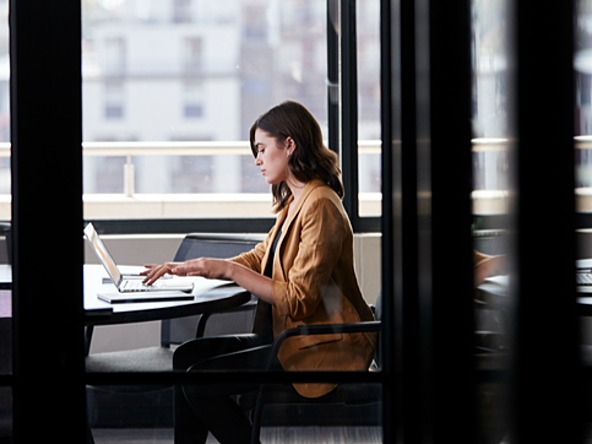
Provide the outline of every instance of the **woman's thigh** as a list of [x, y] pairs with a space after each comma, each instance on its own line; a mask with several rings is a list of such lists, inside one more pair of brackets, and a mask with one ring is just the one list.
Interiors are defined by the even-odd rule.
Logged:
[[208, 361], [212, 358], [222, 355], [224, 355], [262, 345], [263, 340], [258, 334], [242, 334], [238, 335], [232, 335], [198, 338], [186, 342], [182, 344], [174, 351], [173, 358], [173, 366], [175, 370], [185, 370], [199, 362]]
[[197, 361], [187, 369], [193, 372], [208, 370], [264, 370], [267, 368], [268, 358], [272, 345], [270, 344], [263, 344], [265, 345], [252, 346], [245, 348], [219, 354]]
[[[187, 368], [187, 371], [195, 373], [202, 371], [249, 370], [265, 370], [267, 365], [269, 355], [272, 345], [270, 344], [264, 344], [219, 354], [197, 361], [192, 365]], [[201, 396], [235, 395], [248, 392], [257, 388], [259, 384], [253, 383], [242, 383], [238, 382], [232, 383], [225, 382], [221, 384], [215, 383], [183, 386], [183, 390], [191, 403]]]

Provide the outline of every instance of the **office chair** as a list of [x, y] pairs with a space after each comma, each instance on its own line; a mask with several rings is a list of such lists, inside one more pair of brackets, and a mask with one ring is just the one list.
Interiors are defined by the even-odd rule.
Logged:
[[4, 240], [6, 247], [4, 251], [6, 255], [5, 263], [12, 264], [12, 241], [11, 226], [11, 222], [0, 222], [0, 235], [4, 237]]
[[[262, 384], [258, 392], [245, 394], [240, 397], [239, 402], [244, 411], [251, 411], [252, 427], [251, 443], [258, 443], [263, 422], [264, 409], [269, 409], [272, 423], [277, 421], [277, 411], [285, 412], [283, 420], [289, 420], [293, 426], [298, 415], [306, 414], [307, 409], [311, 411], [305, 418], [307, 425], [322, 425], [336, 418], [339, 424], [373, 423], [379, 419], [381, 414], [382, 388], [380, 384], [342, 383], [330, 395], [319, 398], [306, 398], [299, 395], [290, 384]], [[269, 366], [275, 360], [282, 343], [289, 337], [300, 335], [312, 335], [334, 333], [381, 332], [382, 296], [379, 292], [376, 304], [371, 305], [376, 321], [343, 324], [302, 326], [282, 332], [274, 341], [268, 360]], [[481, 362], [480, 366], [491, 368], [492, 362], [496, 365], [506, 356], [505, 333], [494, 330], [476, 330], [475, 335], [475, 357]], [[488, 418], [489, 435], [494, 428], [497, 435], [503, 435], [504, 430], [503, 418]], [[380, 335], [374, 360], [367, 371], [381, 371]], [[499, 404], [500, 400], [494, 397], [502, 394], [496, 394], [484, 400], [486, 409]], [[483, 307], [481, 301], [475, 301], [477, 313]], [[330, 412], [329, 418], [322, 415], [326, 412]], [[491, 414], [490, 410], [483, 414]]]
[[[284, 416], [293, 421], [300, 414], [310, 411], [304, 422], [308, 425], [322, 424], [331, 419], [343, 415], [339, 418], [341, 423], [353, 424], [357, 421], [368, 422], [375, 422], [380, 417], [382, 398], [382, 386], [379, 384], [341, 383], [332, 392], [319, 398], [306, 398], [298, 394], [293, 388], [291, 384], [262, 384], [257, 392], [242, 395], [239, 399], [239, 403], [245, 412], [251, 410], [252, 428], [251, 443], [258, 443], [263, 419], [264, 408], [270, 408], [270, 413], [276, 413], [282, 409], [288, 413]], [[286, 330], [275, 338], [268, 359], [268, 369], [277, 358], [277, 354], [283, 342], [290, 337], [304, 335], [314, 335], [336, 333], [348, 334], [364, 332], [375, 332], [379, 335], [381, 328], [381, 295], [379, 294], [375, 305], [371, 306], [374, 312], [376, 320], [363, 322], [338, 324], [310, 325], [302, 325], [295, 328]], [[379, 345], [377, 345], [375, 357], [368, 371], [380, 371], [381, 366], [379, 350]], [[330, 417], [323, 416], [323, 412], [331, 412]], [[330, 404], [331, 408], [327, 409]]]
[[[197, 337], [248, 332], [252, 326], [252, 317], [256, 303], [255, 297], [249, 302], [232, 310], [228, 310], [221, 313], [206, 313], [199, 315], [162, 321], [161, 336], [161, 342], [168, 344], [179, 344], [192, 337]], [[180, 246], [175, 256], [175, 261], [180, 261], [198, 257], [226, 258], [234, 256], [251, 249], [258, 243], [264, 240], [264, 235], [258, 235], [240, 236], [192, 233], [187, 235], [184, 241]], [[217, 317], [222, 317], [225, 322], [213, 322]]]
[[[231, 311], [209, 316], [195, 316], [161, 321], [161, 345], [130, 350], [96, 353], [89, 353], [92, 336], [92, 329], [87, 330], [87, 344], [86, 371], [93, 372], [172, 372], [172, 357], [175, 346], [187, 340], [207, 334], [211, 331], [222, 330], [225, 326], [229, 333], [234, 333], [227, 327], [231, 326], [241, 332], [250, 331], [252, 315], [247, 312], [255, 306], [247, 303], [247, 307], [238, 307]], [[151, 426], [172, 424], [172, 385], [119, 385], [115, 386], [90, 386], [86, 389], [89, 407], [90, 423], [117, 426], [129, 423], [131, 416], [134, 423]], [[255, 236], [191, 233], [186, 235], [180, 244], [173, 260], [182, 261], [202, 256], [220, 258], [228, 258], [249, 250], [263, 238]], [[206, 321], [218, 316], [225, 320], [231, 316], [232, 322], [215, 323], [206, 329]], [[127, 403], [119, 402], [120, 395], [113, 400], [115, 393], [127, 397]], [[93, 404], [108, 405], [108, 407], [93, 408]], [[133, 404], [136, 408], [132, 411], [129, 404]], [[149, 406], [145, 412], [141, 406]], [[131, 414], [134, 410], [138, 412], [137, 416]]]

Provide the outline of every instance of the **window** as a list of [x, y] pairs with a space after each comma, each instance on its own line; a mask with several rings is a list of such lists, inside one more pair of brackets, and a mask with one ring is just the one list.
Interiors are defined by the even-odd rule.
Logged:
[[512, 23], [504, 18], [508, 10], [507, 2], [473, 1], [473, 8], [472, 53], [473, 69], [473, 119], [472, 123], [474, 139], [473, 146], [474, 188], [477, 192], [476, 196], [483, 199], [487, 196], [503, 196], [508, 189], [508, 140], [510, 136], [508, 126], [508, 97], [509, 91], [508, 76], [509, 58], [507, 37], [509, 33], [507, 28]]
[[202, 68], [203, 60], [203, 43], [201, 37], [185, 37], [183, 45], [183, 62], [185, 71], [189, 73], [198, 72]]
[[104, 69], [107, 74], [121, 74], [125, 72], [127, 59], [126, 58], [126, 44], [124, 37], [108, 35], [105, 38], [103, 49], [99, 48], [100, 54], [103, 61], [103, 65]]
[[183, 84], [183, 93], [184, 109], [183, 114], [186, 118], [191, 119], [201, 118], [204, 117], [204, 107], [203, 105], [205, 92], [201, 81], [185, 81]]
[[374, 1], [361, 2], [359, 0], [356, 4], [357, 31], [356, 48], [357, 59], [358, 121], [358, 189], [360, 197], [360, 206], [359, 211], [361, 216], [379, 216], [381, 212], [381, 148], [378, 142], [381, 138], [380, 101], [380, 2]]
[[177, 23], [192, 23], [192, 13], [191, 8], [192, 4], [191, 0], [174, 0], [173, 21]]
[[124, 86], [122, 82], [116, 81], [106, 81], [104, 87], [104, 99], [105, 103], [104, 107], [105, 111], [104, 112], [105, 120], [118, 120], [124, 118], [124, 105], [125, 101], [124, 94]]
[[[133, 171], [134, 194], [150, 192], [137, 207], [137, 219], [159, 218], [159, 210], [171, 195], [193, 193], [197, 202], [202, 194], [234, 193], [223, 214], [233, 209], [238, 217], [245, 212], [239, 208], [269, 191], [254, 170], [250, 151], [244, 146], [250, 125], [259, 114], [283, 100], [296, 99], [305, 104], [319, 120], [328, 141], [327, 7], [323, 2], [282, 1], [278, 2], [237, 0], [230, 2], [177, 1], [150, 6], [146, 3], [124, 1], [85, 2], [83, 12], [83, 88], [85, 167], [97, 173], [85, 181], [85, 194], [120, 188], [125, 171]], [[380, 212], [380, 105], [379, 0], [358, 2], [357, 11], [360, 33], [358, 46], [359, 148], [359, 182], [360, 216], [378, 216]], [[108, 142], [114, 156], [132, 158], [134, 169], [121, 168], [121, 178], [101, 173], [103, 161], [92, 153], [102, 148]], [[154, 142], [169, 147], [156, 162], [148, 145]], [[209, 171], [203, 185], [189, 186], [203, 170]], [[102, 117], [96, 116], [96, 104], [104, 104]], [[101, 187], [91, 183], [93, 177], [103, 177]], [[110, 187], [104, 185], [107, 176], [119, 184]], [[234, 184], [228, 165], [239, 175]], [[195, 218], [194, 214], [178, 213], [178, 218]], [[257, 217], [269, 218], [268, 210]], [[121, 141], [121, 146], [115, 148], [114, 141]], [[137, 202], [132, 198], [130, 208]]]

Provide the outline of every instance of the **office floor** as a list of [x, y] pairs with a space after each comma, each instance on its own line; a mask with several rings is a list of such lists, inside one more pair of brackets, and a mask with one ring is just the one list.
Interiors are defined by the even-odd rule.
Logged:
[[[364, 444], [377, 444], [382, 442], [381, 427], [358, 427], [266, 427], [262, 429], [261, 436], [262, 443], [289, 444], [315, 444], [319, 443], [328, 444], [349, 443]], [[93, 436], [96, 444], [173, 444], [172, 429], [108, 429], [98, 428], [93, 430]], [[217, 444], [217, 440], [210, 436], [206, 444]]]
[[[382, 443], [381, 427], [356, 426], [358, 427], [263, 427], [261, 435], [261, 443], [272, 444], [336, 444], [341, 443], [348, 444], [352, 443], [361, 444], [375, 444]], [[92, 431], [96, 444], [173, 444], [172, 429], [124, 429], [120, 428], [110, 429], [97, 428]], [[588, 424], [584, 444], [592, 444], [592, 424]], [[210, 436], [206, 444], [217, 444], [217, 440]], [[499, 444], [510, 444], [506, 440]]]

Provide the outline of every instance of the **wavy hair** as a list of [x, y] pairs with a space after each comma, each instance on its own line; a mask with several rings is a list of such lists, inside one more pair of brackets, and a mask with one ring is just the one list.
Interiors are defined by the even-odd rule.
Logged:
[[[320, 125], [311, 113], [301, 104], [294, 101], [285, 101], [269, 110], [257, 118], [250, 130], [250, 142], [251, 150], [255, 158], [257, 157], [257, 149], [255, 145], [255, 131], [259, 129], [264, 131], [276, 139], [279, 145], [283, 146], [287, 137], [294, 139], [296, 147], [288, 162], [288, 168], [297, 180], [306, 183], [314, 179], [319, 179], [333, 189], [341, 199], [344, 195], [344, 191], [337, 154], [324, 145]], [[291, 195], [290, 187], [284, 182], [272, 185], [274, 208], [276, 213], [285, 207]]]

